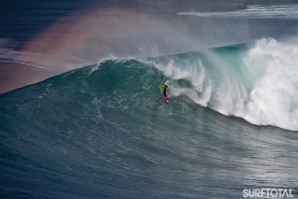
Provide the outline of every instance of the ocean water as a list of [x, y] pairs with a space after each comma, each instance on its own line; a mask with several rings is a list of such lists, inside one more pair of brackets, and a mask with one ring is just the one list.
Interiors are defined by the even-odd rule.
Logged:
[[[296, 24], [295, 4], [275, 5], [249, 5], [222, 3], [212, 10], [213, 6], [205, 2], [203, 6], [207, 13], [198, 8], [198, 12], [185, 12], [190, 6], [181, 6], [176, 0], [175, 7], [166, 11], [166, 17], [178, 21], [188, 16], [188, 25], [193, 25], [196, 20], [202, 20], [198, 26], [209, 27], [205, 18], [212, 17], [211, 30], [221, 17], [225, 23], [222, 27], [224, 38], [213, 36], [222, 43], [234, 43], [216, 47], [205, 44], [196, 50], [190, 44], [195, 41], [194, 33], [188, 35], [192, 39], [179, 37], [186, 34], [183, 30], [176, 35], [169, 33], [170, 27], [164, 27], [164, 22], [156, 23], [144, 17], [133, 21], [137, 25], [148, 21], [148, 34], [141, 30], [143, 38], [132, 29], [124, 29], [119, 35], [109, 31], [99, 32], [91, 27], [108, 27], [112, 24], [115, 31], [122, 23], [103, 23], [116, 12], [95, 13], [82, 18], [66, 17], [31, 40], [32, 32], [25, 32], [26, 41], [17, 47], [11, 46], [12, 38], [20, 38], [16, 35], [0, 40], [0, 63], [6, 66], [12, 64], [35, 69], [30, 78], [42, 75], [38, 82], [0, 94], [0, 198], [171, 198], [243, 198], [243, 189], [292, 189], [295, 199], [298, 194], [298, 121], [298, 59], [297, 40], [293, 33], [295, 28], [266, 34], [278, 23], [282, 27]], [[258, 23], [271, 21], [266, 30], [259, 30], [248, 38], [246, 33], [242, 38], [229, 38], [235, 42], [226, 39], [227, 21], [237, 19], [236, 28], [243, 18], [249, 26], [260, 27]], [[67, 8], [69, 1], [61, 3], [35, 4], [33, 11], [45, 14], [39, 18], [49, 20], [70, 12]], [[164, 102], [158, 85], [169, 85], [169, 104]], [[82, 6], [79, 1], [68, 7], [75, 10]], [[55, 9], [44, 13], [45, 5]], [[115, 38], [119, 45], [108, 45]], [[155, 24], [165, 29], [152, 30]], [[169, 35], [158, 37], [159, 30]], [[101, 33], [109, 43], [102, 43]], [[133, 24], [126, 22], [126, 27], [135, 28]], [[101, 45], [100, 51], [96, 48], [98, 40]], [[124, 11], [120, 9], [115, 14], [120, 15]], [[125, 48], [129, 44], [137, 49]], [[81, 33], [81, 23], [86, 26]], [[188, 31], [198, 31], [197, 26]], [[130, 35], [137, 36], [134, 42]], [[290, 17], [285, 11], [294, 13]], [[173, 38], [177, 43], [172, 45]]]
[[[243, 188], [255, 188], [262, 187], [297, 188], [297, 131], [295, 112], [284, 113], [279, 110], [280, 102], [273, 93], [270, 101], [266, 97], [255, 96], [255, 92], [264, 89], [261, 82], [271, 74], [271, 70], [262, 69], [264, 75], [256, 75], [248, 69], [246, 63], [255, 62], [259, 57], [248, 60], [255, 50], [265, 50], [278, 43], [271, 41], [259, 41], [254, 44], [243, 44], [181, 54], [142, 59], [111, 59], [103, 60], [97, 64], [73, 70], [38, 83], [0, 95], [1, 111], [1, 198], [242, 198]], [[169, 105], [163, 101], [158, 85], [166, 83], [170, 86]], [[262, 109], [275, 107], [271, 112], [281, 117], [275, 118]], [[296, 97], [295, 92], [293, 96], [283, 96], [283, 100], [287, 101]], [[281, 119], [291, 114], [287, 121], [280, 124]], [[269, 58], [264, 51], [263, 61]], [[218, 68], [219, 58], [223, 66]], [[286, 77], [282, 82], [292, 80]], [[261, 104], [269, 107], [257, 106]]]

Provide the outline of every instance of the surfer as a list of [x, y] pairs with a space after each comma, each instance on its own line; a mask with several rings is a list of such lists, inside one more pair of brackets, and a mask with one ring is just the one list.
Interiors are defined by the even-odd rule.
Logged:
[[169, 89], [167, 85], [162, 85], [164, 86], [158, 86], [159, 88], [163, 88], [163, 94], [166, 98], [167, 97], [166, 93], [167, 93]]

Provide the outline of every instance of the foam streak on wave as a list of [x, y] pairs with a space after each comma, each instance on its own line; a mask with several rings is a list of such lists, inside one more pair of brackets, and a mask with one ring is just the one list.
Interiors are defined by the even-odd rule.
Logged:
[[268, 6], [252, 5], [243, 10], [239, 10], [227, 12], [183, 12], [177, 13], [178, 15], [182, 15], [195, 16], [202, 17], [223, 18], [282, 18], [297, 19], [298, 17], [298, 5], [292, 4], [288, 4], [290, 5], [272, 5]]

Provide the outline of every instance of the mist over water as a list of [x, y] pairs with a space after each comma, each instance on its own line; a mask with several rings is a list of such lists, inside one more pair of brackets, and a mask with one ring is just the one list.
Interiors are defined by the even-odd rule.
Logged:
[[[192, 38], [186, 29], [182, 28], [179, 24], [174, 25], [166, 22], [164, 18], [159, 15], [155, 16], [149, 13], [136, 12], [132, 10], [127, 10], [116, 8], [114, 9], [89, 11], [88, 15], [78, 15], [74, 14], [60, 20], [54, 25], [42, 33], [24, 47], [24, 51], [35, 52], [41, 52], [40, 60], [45, 60], [48, 65], [50, 61], [52, 67], [62, 67], [66, 64], [63, 58], [75, 58], [82, 61], [81, 66], [86, 62], [97, 63], [101, 58], [116, 57], [122, 58], [133, 57], [146, 57], [190, 51], [200, 48], [200, 39]], [[68, 63], [74, 68], [77, 65]], [[48, 57], [54, 57], [49, 59]], [[50, 60], [54, 61], [51, 63]]]

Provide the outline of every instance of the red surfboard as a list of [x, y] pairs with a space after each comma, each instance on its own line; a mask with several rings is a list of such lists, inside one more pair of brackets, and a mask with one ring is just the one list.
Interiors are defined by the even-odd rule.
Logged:
[[169, 100], [163, 93], [162, 96], [165, 102], [168, 103], [169, 103]]

